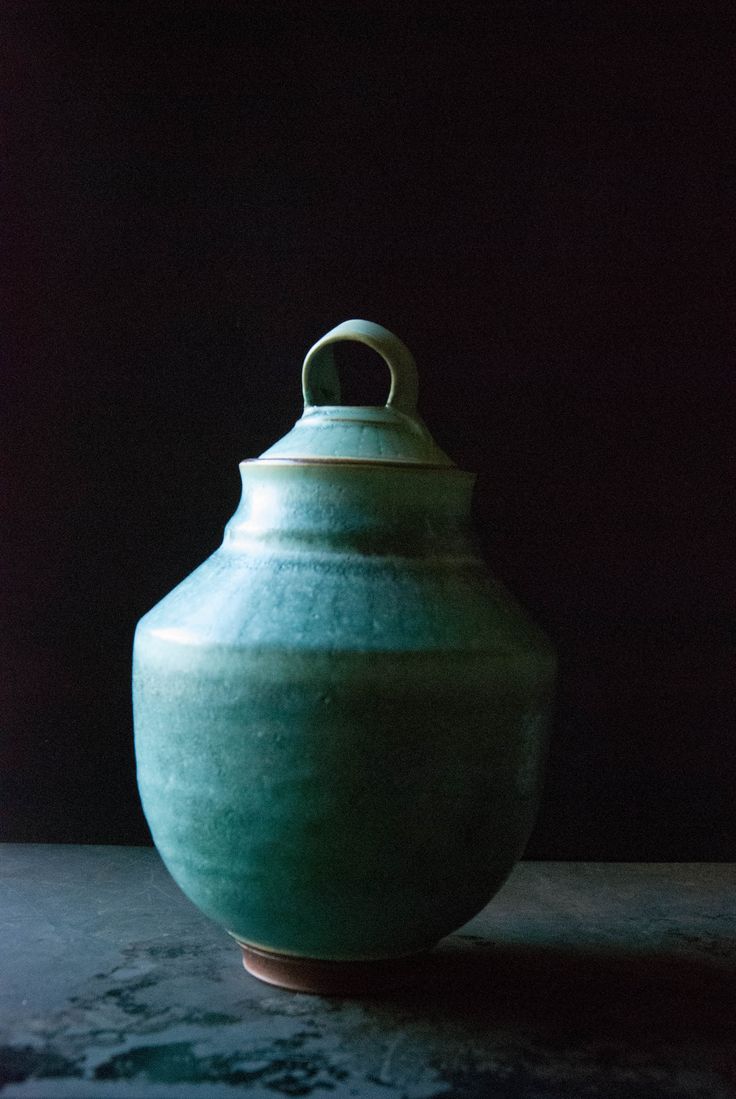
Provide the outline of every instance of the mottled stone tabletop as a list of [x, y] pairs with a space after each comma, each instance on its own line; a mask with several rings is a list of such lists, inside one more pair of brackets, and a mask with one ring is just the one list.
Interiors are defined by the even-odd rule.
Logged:
[[440, 946], [406, 989], [364, 999], [331, 999], [285, 991], [260, 983], [243, 970], [236, 945], [183, 898], [152, 849], [90, 846], [0, 845], [0, 1096], [4, 1099], [113, 1099], [223, 1099], [245, 1093], [261, 1099], [301, 1096], [373, 1099], [652, 1099], [736, 1097], [736, 867], [710, 864], [521, 863], [489, 908]]

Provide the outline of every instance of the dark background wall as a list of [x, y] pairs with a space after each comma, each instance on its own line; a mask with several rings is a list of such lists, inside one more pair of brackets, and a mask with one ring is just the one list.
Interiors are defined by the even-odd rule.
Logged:
[[[503, 5], [5, 3], [0, 14], [5, 94], [4, 260], [11, 296], [4, 366], [0, 839], [37, 841], [148, 842], [134, 784], [129, 699], [130, 645], [136, 619], [214, 549], [238, 497], [237, 463], [283, 435], [300, 413], [299, 371], [305, 350], [328, 328], [352, 315], [375, 320], [398, 332], [419, 359], [422, 411], [440, 444], [462, 465], [480, 472], [475, 514], [489, 561], [555, 641], [561, 657], [561, 687], [544, 804], [528, 855], [545, 858], [728, 858], [734, 851], [732, 476], [726, 461], [733, 409], [733, 91], [730, 4], [520, 2]], [[354, 381], [358, 399], [382, 392], [379, 362], [374, 378]]]

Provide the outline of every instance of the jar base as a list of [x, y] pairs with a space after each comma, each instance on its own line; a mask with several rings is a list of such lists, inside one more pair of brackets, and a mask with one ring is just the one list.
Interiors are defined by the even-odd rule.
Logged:
[[378, 993], [406, 984], [418, 976], [428, 955], [424, 953], [379, 960], [339, 961], [308, 958], [271, 952], [239, 942], [242, 951], [244, 969], [253, 976], [266, 983], [295, 991], [328, 996], [357, 996]]

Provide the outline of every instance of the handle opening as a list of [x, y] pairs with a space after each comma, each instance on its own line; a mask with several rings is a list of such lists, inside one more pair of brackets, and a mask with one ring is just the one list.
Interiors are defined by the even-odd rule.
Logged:
[[353, 320], [342, 323], [330, 331], [311, 348], [304, 361], [302, 382], [305, 406], [342, 404], [340, 383], [336, 366], [333, 345], [345, 341], [350, 341], [365, 345], [380, 355], [388, 367], [392, 379], [385, 405], [410, 416], [416, 416], [417, 398], [417, 373], [414, 359], [404, 344], [395, 335], [378, 325], [365, 321]]

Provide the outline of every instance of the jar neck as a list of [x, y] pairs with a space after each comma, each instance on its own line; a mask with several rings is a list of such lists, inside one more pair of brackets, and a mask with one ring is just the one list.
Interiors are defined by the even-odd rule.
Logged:
[[475, 476], [453, 468], [445, 469], [361, 463], [242, 462], [241, 467], [243, 489], [240, 504], [225, 530], [223, 547], [234, 551], [308, 553], [313, 552], [398, 555], [404, 557], [475, 556], [470, 523], [470, 506]]

